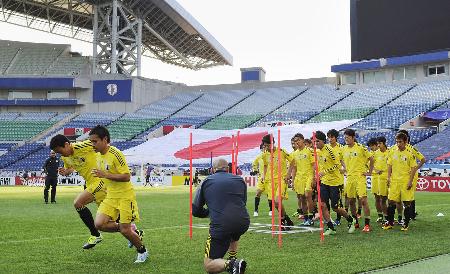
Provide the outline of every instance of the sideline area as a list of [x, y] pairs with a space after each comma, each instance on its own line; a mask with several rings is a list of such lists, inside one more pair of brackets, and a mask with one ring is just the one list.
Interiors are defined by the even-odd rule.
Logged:
[[365, 273], [395, 274], [406, 273], [410, 274], [421, 273], [427, 273], [440, 274], [449, 273], [450, 265], [450, 253], [439, 255], [432, 257], [430, 257], [393, 266], [381, 269], [379, 269], [367, 272], [362, 272]]

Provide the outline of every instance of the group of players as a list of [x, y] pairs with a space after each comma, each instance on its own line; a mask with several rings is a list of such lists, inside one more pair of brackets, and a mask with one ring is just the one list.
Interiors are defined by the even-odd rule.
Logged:
[[[110, 145], [110, 135], [106, 127], [98, 125], [89, 132], [89, 140], [72, 143], [63, 135], [59, 134], [53, 137], [50, 142], [50, 148], [57, 153], [61, 154], [65, 167], [58, 169], [61, 175], [67, 176], [76, 170], [86, 180], [85, 189], [75, 199], [74, 206], [84, 224], [89, 230], [91, 235], [83, 246], [84, 249], [89, 249], [101, 242], [103, 238], [99, 231], [110, 232], [119, 232], [129, 241], [128, 247], [136, 247], [138, 255], [134, 263], [141, 263], [147, 261], [148, 253], [142, 241], [143, 231], [137, 229], [134, 223], [139, 220], [139, 216], [135, 193], [130, 178], [130, 172], [123, 153], [115, 147]], [[94, 201], [98, 207], [95, 221], [87, 205]]]
[[[372, 230], [370, 223], [371, 218], [370, 209], [367, 197], [367, 176], [372, 176], [372, 192], [375, 198], [375, 205], [378, 215], [377, 222], [382, 224], [384, 230], [392, 229], [394, 225], [395, 211], [398, 210], [398, 223], [403, 231], [408, 231], [411, 220], [416, 218], [415, 203], [415, 192], [418, 175], [418, 171], [425, 162], [425, 158], [416, 148], [409, 144], [409, 136], [407, 130], [400, 130], [395, 137], [396, 144], [389, 148], [386, 145], [386, 138], [381, 136], [369, 140], [367, 146], [356, 142], [356, 132], [352, 129], [345, 129], [344, 136], [346, 145], [342, 145], [337, 142], [339, 135], [337, 130], [333, 129], [328, 131], [326, 136], [322, 131], [316, 131], [317, 173], [319, 178], [321, 207], [324, 221], [327, 227], [323, 234], [328, 235], [336, 234], [335, 226], [340, 225], [342, 216], [348, 221], [348, 233], [354, 233], [360, 226], [358, 219], [363, 212], [364, 221], [363, 232], [368, 232]], [[255, 204], [254, 216], [257, 217], [261, 194], [267, 194], [269, 204], [269, 215], [272, 216], [272, 197], [276, 208], [281, 211], [282, 221], [282, 229], [289, 230], [294, 224], [286, 212], [284, 205], [278, 206], [279, 181], [281, 184], [281, 199], [288, 200], [288, 194], [287, 189], [290, 184], [297, 195], [298, 207], [296, 214], [304, 219], [303, 226], [313, 226], [316, 218], [318, 200], [316, 182], [316, 163], [312, 141], [298, 132], [290, 139], [294, 151], [290, 153], [281, 148], [279, 154], [272, 136], [268, 135], [262, 137], [261, 152], [253, 162], [253, 172], [259, 174]], [[330, 210], [334, 211], [337, 215], [335, 220], [331, 219]]]

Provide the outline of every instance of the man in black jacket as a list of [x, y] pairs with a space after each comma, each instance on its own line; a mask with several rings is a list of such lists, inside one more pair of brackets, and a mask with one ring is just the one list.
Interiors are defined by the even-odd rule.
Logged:
[[46, 175], [45, 183], [44, 196], [44, 200], [47, 205], [48, 203], [48, 192], [50, 188], [50, 186], [52, 187], [51, 192], [51, 203], [56, 203], [55, 197], [56, 195], [57, 180], [58, 174], [58, 170], [60, 163], [60, 161], [56, 156], [55, 152], [52, 150], [50, 153], [50, 157], [46, 160], [43, 166], [44, 172]]
[[[205, 270], [209, 273], [218, 273], [224, 271], [237, 274], [245, 272], [246, 264], [244, 260], [236, 258], [237, 253], [238, 239], [249, 229], [250, 219], [246, 208], [247, 194], [247, 187], [242, 177], [228, 173], [228, 164], [226, 160], [222, 159], [216, 159], [213, 164], [213, 175], [208, 176], [197, 190], [193, 204], [193, 215], [202, 218], [210, 217], [210, 225], [209, 236], [206, 242], [204, 264]], [[229, 256], [228, 260], [222, 259], [228, 250]], [[207, 209], [203, 208], [206, 203]]]

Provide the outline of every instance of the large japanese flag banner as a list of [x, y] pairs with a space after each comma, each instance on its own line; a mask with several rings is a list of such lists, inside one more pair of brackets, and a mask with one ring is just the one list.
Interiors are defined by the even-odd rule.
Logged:
[[[212, 130], [185, 128], [177, 128], [169, 134], [162, 137], [151, 139], [142, 144], [124, 151], [127, 161], [129, 165], [138, 165], [147, 163], [156, 164], [175, 164], [179, 165], [188, 163], [189, 159], [189, 132], [193, 133], [193, 164], [209, 163], [211, 158], [222, 157], [231, 162], [232, 140], [232, 136], [237, 137], [238, 130]], [[333, 128], [339, 130], [343, 129], [359, 121], [360, 120], [348, 120], [343, 121], [309, 124], [298, 124], [281, 126], [277, 128], [271, 127], [256, 127], [240, 129], [238, 148], [239, 152], [238, 164], [251, 163], [260, 152], [259, 145], [260, 147], [262, 137], [267, 134], [277, 135], [277, 129], [279, 128], [281, 132], [281, 147], [289, 152], [292, 151], [290, 139], [297, 133], [303, 134], [305, 138], [312, 138], [312, 131], [323, 131], [324, 133]]]

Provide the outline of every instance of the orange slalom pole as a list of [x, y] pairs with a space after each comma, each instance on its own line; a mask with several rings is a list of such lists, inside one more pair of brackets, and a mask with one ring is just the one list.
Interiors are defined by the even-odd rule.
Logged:
[[236, 150], [235, 155], [235, 175], [237, 175], [238, 163], [239, 146], [240, 131], [238, 129], [236, 141], [236, 147], [235, 145]]
[[275, 216], [274, 212], [275, 208], [274, 193], [274, 168], [273, 149], [273, 136], [274, 135], [270, 134], [270, 159], [270, 165], [271, 171], [270, 169], [271, 175], [271, 184], [272, 206], [272, 238], [274, 237], [275, 221]]
[[235, 174], [234, 170], [236, 169], [234, 169], [235, 163], [234, 164], [235, 156], [234, 158], [235, 150], [235, 146], [234, 135], [232, 135], [232, 140], [231, 138], [232, 144], [231, 159], [232, 163], [231, 168], [231, 173], [234, 174]]
[[278, 205], [279, 226], [278, 233], [278, 245], [280, 249], [282, 245], [281, 220], [282, 216], [282, 207], [281, 188], [281, 182], [282, 184], [281, 175], [281, 156], [280, 133], [280, 129], [278, 129], [278, 148], [277, 146], [278, 157]]
[[190, 210], [189, 229], [189, 236], [191, 240], [192, 238], [192, 227], [193, 223], [192, 216], [192, 210], [193, 192], [193, 173], [192, 154], [193, 150], [192, 143], [192, 131], [190, 134], [189, 140], [190, 144], [189, 149], [190, 170]]
[[316, 182], [316, 186], [318, 193], [318, 204], [319, 212], [320, 228], [321, 242], [325, 241], [324, 240], [324, 234], [323, 228], [324, 230], [323, 221], [322, 206], [320, 190], [320, 185], [319, 170], [317, 152], [316, 138], [316, 134], [317, 133], [313, 132], [313, 144], [314, 150], [315, 168]]

